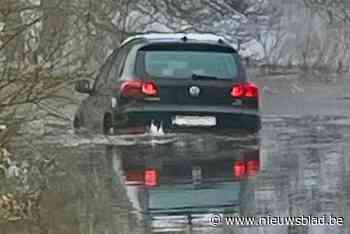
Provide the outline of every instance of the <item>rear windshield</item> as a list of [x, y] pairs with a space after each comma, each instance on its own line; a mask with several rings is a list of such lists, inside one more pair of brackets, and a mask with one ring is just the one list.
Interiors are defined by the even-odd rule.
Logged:
[[144, 66], [145, 71], [149, 76], [169, 78], [190, 78], [194, 75], [200, 76], [213, 77], [220, 79], [235, 79], [237, 75], [237, 70], [236, 55], [232, 53], [211, 51], [177, 51], [179, 50], [173, 51], [152, 50], [150, 51], [145, 51]]

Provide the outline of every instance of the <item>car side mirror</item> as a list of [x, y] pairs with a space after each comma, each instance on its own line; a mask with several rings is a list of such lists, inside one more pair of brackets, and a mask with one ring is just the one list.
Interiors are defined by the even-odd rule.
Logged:
[[77, 81], [75, 85], [75, 89], [77, 92], [89, 94], [92, 92], [92, 88], [90, 86], [90, 82], [87, 80], [80, 80], [78, 81]]

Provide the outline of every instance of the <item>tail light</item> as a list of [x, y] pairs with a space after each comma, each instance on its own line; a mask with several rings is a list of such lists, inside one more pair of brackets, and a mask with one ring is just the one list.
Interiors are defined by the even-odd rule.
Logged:
[[155, 169], [148, 169], [146, 170], [135, 170], [127, 171], [126, 174], [126, 180], [127, 184], [138, 185], [143, 184], [147, 186], [157, 186], [158, 184], [158, 179], [159, 175], [157, 170]]
[[143, 82], [142, 87], [142, 93], [148, 96], [157, 96], [158, 94], [158, 89], [155, 83], [151, 82]]
[[130, 81], [125, 81], [121, 86], [121, 92], [122, 96], [126, 97], [141, 98], [145, 96], [158, 96], [158, 88], [156, 84], [152, 81], [132, 80], [128, 80]]
[[253, 83], [249, 82], [248, 83], [242, 84], [235, 84], [231, 89], [230, 95], [234, 98], [258, 98], [258, 89]]
[[142, 82], [137, 80], [133, 80], [129, 81], [125, 81], [121, 86], [121, 92], [122, 96], [127, 97], [141, 97], [143, 96], [141, 91], [142, 89]]
[[235, 177], [241, 177], [246, 175], [246, 165], [244, 161], [236, 161], [234, 164], [233, 169], [233, 173]]
[[231, 90], [231, 93], [230, 93], [232, 97], [239, 98], [243, 98], [245, 94], [245, 88], [243, 84], [237, 84], [233, 86]]
[[258, 160], [251, 160], [247, 162], [247, 175], [250, 176], [256, 176], [258, 173], [260, 169], [260, 161]]
[[128, 183], [137, 184], [143, 184], [144, 180], [144, 172], [142, 171], [138, 171], [134, 170], [132, 171], [127, 171], [126, 176], [126, 180]]
[[146, 171], [145, 169], [144, 176], [144, 182], [146, 186], [156, 186], [158, 183], [158, 174], [156, 170], [154, 169], [147, 169]]
[[233, 174], [235, 177], [254, 176], [258, 175], [258, 173], [260, 169], [260, 164], [259, 160], [251, 160], [247, 161], [239, 160], [234, 163], [232, 170], [233, 170]]

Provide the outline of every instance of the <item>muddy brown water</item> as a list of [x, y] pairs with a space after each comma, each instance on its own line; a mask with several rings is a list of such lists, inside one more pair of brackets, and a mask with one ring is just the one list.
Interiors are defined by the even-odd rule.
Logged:
[[[350, 152], [350, 102], [340, 98], [344, 93], [344, 85], [338, 85], [330, 94], [328, 87], [317, 88], [311, 87], [309, 93], [296, 95], [288, 92], [280, 94], [264, 94], [263, 128], [257, 135], [201, 133], [197, 133], [111, 137], [96, 135], [76, 135], [70, 131], [56, 131], [44, 138], [41, 142], [42, 148], [57, 155], [60, 167], [65, 170], [59, 175], [51, 178], [51, 186], [45, 193], [42, 209], [42, 223], [23, 223], [18, 226], [6, 226], [0, 233], [99, 233], [103, 234], [126, 233], [282, 233], [350, 233]], [[344, 225], [319, 225], [297, 226], [278, 225], [258, 226], [220, 225], [213, 227], [210, 222], [213, 214], [228, 216], [273, 216], [290, 217], [331, 215], [344, 219]]]

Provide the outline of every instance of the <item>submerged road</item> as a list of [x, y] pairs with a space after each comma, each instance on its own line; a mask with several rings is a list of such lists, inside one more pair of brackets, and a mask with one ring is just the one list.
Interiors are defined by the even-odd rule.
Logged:
[[[54, 233], [153, 233], [157, 232], [166, 233], [294, 233], [350, 233], [350, 102], [343, 98], [350, 86], [341, 84], [330, 89], [328, 86], [304, 88], [304, 92], [297, 94], [287, 91], [276, 94], [264, 94], [262, 106], [263, 110], [263, 129], [256, 135], [199, 133], [129, 136], [76, 135], [70, 131], [58, 131], [45, 137], [41, 144], [49, 151], [59, 153], [60, 166], [68, 171], [52, 184], [45, 206], [50, 222], [43, 224]], [[293, 217], [308, 216], [319, 217], [331, 215], [344, 219], [344, 225], [301, 225], [289, 226], [285, 225], [265, 226], [219, 225], [215, 227], [210, 222], [214, 214], [222, 216], [275, 217]]]

